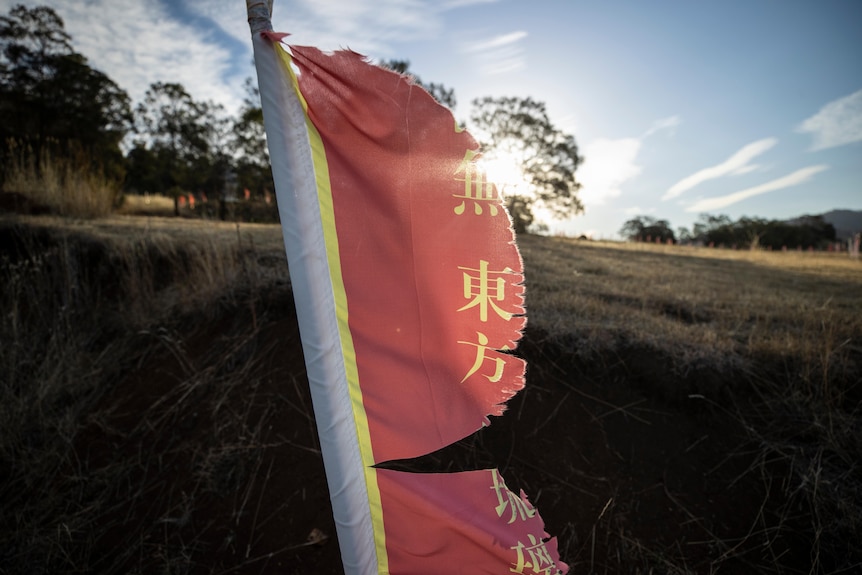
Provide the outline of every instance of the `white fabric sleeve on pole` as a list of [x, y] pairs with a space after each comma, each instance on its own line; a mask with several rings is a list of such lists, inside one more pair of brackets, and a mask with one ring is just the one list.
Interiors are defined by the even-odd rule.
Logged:
[[249, 18], [265, 126], [279, 211], [316, 420], [345, 574], [373, 575], [377, 573], [377, 559], [363, 464], [361, 458], [339, 337], [333, 291], [327, 259], [305, 114], [290, 82], [282, 70], [272, 42], [261, 37], [261, 31], [270, 30], [271, 1], [247, 0]]

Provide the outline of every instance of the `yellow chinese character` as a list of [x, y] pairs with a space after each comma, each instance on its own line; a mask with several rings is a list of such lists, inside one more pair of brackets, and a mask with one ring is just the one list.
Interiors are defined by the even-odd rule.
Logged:
[[463, 341], [457, 343], [475, 346], [477, 349], [476, 360], [471, 368], [461, 381], [462, 383], [479, 370], [487, 360], [494, 363], [495, 367], [494, 374], [490, 376], [484, 375], [490, 382], [495, 383], [501, 379], [505, 363], [501, 357], [487, 357], [486, 352], [491, 348], [487, 345], [489, 341], [486, 335], [477, 331], [478, 343]]
[[[545, 543], [531, 534], [527, 534], [531, 545], [527, 546], [520, 542], [515, 546], [511, 547], [517, 554], [517, 559], [510, 568], [510, 572], [519, 574], [550, 575], [558, 573], [555, 563], [545, 545]], [[529, 572], [524, 570], [529, 568]]]
[[494, 185], [487, 182], [484, 174], [477, 169], [474, 160], [479, 153], [473, 150], [467, 150], [463, 159], [454, 173], [457, 176], [463, 172], [463, 178], [455, 177], [456, 181], [464, 182], [464, 195], [454, 195], [454, 197], [462, 199], [461, 203], [453, 209], [457, 216], [465, 213], [467, 201], [472, 201], [475, 215], [482, 215], [483, 211], [482, 202], [489, 202], [488, 207], [491, 215], [495, 216], [500, 212], [496, 204], [497, 200], [496, 189]]
[[[480, 260], [480, 265], [478, 269], [463, 267], [457, 268], [464, 271], [463, 277], [464, 281], [464, 299], [473, 298], [469, 303], [456, 311], [463, 311], [479, 305], [480, 318], [481, 322], [487, 322], [489, 305], [503, 320], [509, 321], [514, 314], [502, 310], [494, 301], [504, 301], [506, 282], [502, 276], [504, 274], [513, 274], [512, 270], [508, 267], [500, 271], [489, 271], [487, 261]], [[469, 272], [479, 272], [476, 276], [470, 274]], [[489, 275], [499, 276], [492, 280]]]
[[493, 482], [491, 489], [494, 490], [499, 504], [495, 507], [498, 517], [502, 517], [508, 506], [511, 514], [507, 524], [513, 524], [519, 517], [521, 521], [525, 521], [530, 518], [536, 516], [536, 510], [529, 508], [526, 502], [507, 488], [501, 477], [496, 469], [492, 470]]

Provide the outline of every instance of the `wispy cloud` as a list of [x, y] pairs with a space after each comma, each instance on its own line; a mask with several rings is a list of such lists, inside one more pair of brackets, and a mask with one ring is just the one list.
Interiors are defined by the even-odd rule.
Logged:
[[802, 133], [811, 133], [813, 137], [812, 151], [825, 149], [862, 141], [862, 89], [851, 94], [833, 101], [825, 105], [814, 115], [807, 119], [798, 126], [796, 131]]
[[500, 0], [448, 0], [441, 3], [441, 8], [446, 10], [479, 4], [489, 4], [498, 2]]
[[586, 145], [583, 150], [585, 161], [577, 173], [577, 179], [582, 185], [579, 196], [586, 206], [594, 206], [603, 204], [609, 199], [622, 195], [622, 186], [639, 175], [643, 168], [637, 164], [637, 159], [646, 138], [662, 130], [671, 130], [681, 123], [680, 116], [672, 116], [654, 121], [648, 130], [640, 138], [628, 138], [614, 139], [600, 138]]
[[[331, 50], [348, 47], [359, 52], [375, 57], [398, 57], [394, 44], [399, 42], [436, 37], [443, 31], [443, 14], [448, 11], [476, 4], [487, 4], [497, 0], [453, 0], [441, 4], [432, 0], [294, 0], [289, 7], [284, 3], [275, 2], [272, 25], [280, 31], [292, 33], [288, 42], [299, 45], [313, 45], [322, 49]], [[243, 42], [248, 43], [249, 34], [242, 3], [234, 0], [187, 0], [189, 7], [213, 20], [225, 31]]]
[[526, 65], [526, 58], [521, 41], [528, 37], [528, 33], [524, 31], [516, 31], [494, 36], [472, 42], [465, 43], [461, 46], [460, 51], [475, 58], [477, 66], [484, 75], [492, 75], [511, 72], [523, 69]]
[[758, 166], [748, 163], [771, 148], [778, 142], [776, 138], [767, 138], [750, 143], [742, 148], [720, 164], [703, 169], [681, 180], [675, 184], [662, 196], [662, 200], [667, 200], [677, 197], [704, 182], [729, 175], [738, 175], [754, 171]]
[[[197, 99], [218, 101], [232, 111], [243, 98], [243, 78], [253, 75], [250, 37], [244, 6], [235, 0], [179, 0], [169, 8], [164, 2], [132, 0], [92, 0], [77, 2], [66, 0], [39, 0], [39, 4], [53, 7], [63, 19], [76, 49], [85, 55], [93, 66], [104, 72], [126, 90], [135, 101], [140, 101], [149, 85], [155, 81], [180, 82]], [[396, 42], [435, 37], [442, 32], [445, 12], [469, 6], [492, 3], [498, 0], [451, 0], [442, 3], [431, 0], [295, 0], [289, 4], [276, 2], [273, 19], [274, 27], [291, 33], [291, 43], [313, 45], [326, 49], [350, 48], [377, 57], [397, 57]], [[0, 0], [0, 12], [6, 13], [21, 0]]]
[[356, 50], [376, 55], [390, 55], [394, 52], [390, 44], [394, 42], [434, 37], [442, 30], [442, 19], [432, 3], [419, 0], [331, 0], [324, 2], [317, 0], [299, 0], [286, 21], [299, 41], [308, 35], [314, 45], [329, 45], [334, 48], [347, 45]]
[[[249, 63], [252, 57], [249, 26], [247, 20], [247, 11], [242, 2], [235, 2], [231, 0], [173, 0], [177, 1], [183, 1], [190, 13], [202, 16], [209, 19], [224, 32], [247, 47]], [[275, 16], [285, 15], [280, 2], [275, 2]], [[292, 32], [292, 30], [279, 30], [278, 31]]]
[[528, 36], [527, 32], [523, 31], [517, 31], [511, 33], [500, 35], [484, 40], [470, 44], [466, 44], [464, 50], [468, 52], [481, 52], [504, 48], [513, 44]]
[[679, 115], [676, 115], [656, 120], [652, 125], [641, 137], [642, 139], [650, 136], [660, 131], [667, 130], [672, 131], [683, 122], [682, 121]]
[[752, 197], [774, 191], [798, 185], [810, 180], [814, 175], [829, 168], [825, 165], [817, 165], [800, 169], [788, 175], [754, 187], [720, 197], [703, 199], [687, 207], [686, 212], [706, 212], [721, 209]]
[[[179, 0], [169, 6], [165, 2], [132, 0], [90, 0], [78, 2], [67, 0], [39, 0], [39, 4], [54, 8], [63, 19], [76, 49], [85, 55], [94, 67], [104, 72], [130, 94], [134, 101], [141, 101], [148, 86], [156, 81], [179, 82], [197, 99], [217, 101], [233, 111], [243, 100], [243, 78], [254, 75], [249, 32], [243, 4], [234, 0]], [[273, 26], [291, 34], [291, 43], [317, 46], [329, 50], [348, 47], [377, 58], [398, 57], [396, 43], [434, 37], [444, 31], [443, 18], [447, 12], [471, 6], [493, 4], [496, 0], [294, 0], [291, 4], [275, 2]], [[481, 54], [484, 72], [493, 74], [524, 66], [523, 52], [517, 45], [525, 34], [496, 36]], [[0, 12], [6, 13], [21, 0], [0, 0]]]
[[602, 205], [607, 200], [621, 195], [621, 185], [641, 174], [642, 168], [636, 162], [642, 143], [639, 138], [627, 138], [618, 140], [602, 139], [595, 140], [586, 146], [583, 152], [586, 162], [578, 169], [577, 178], [582, 185], [579, 195], [586, 206]]
[[[54, 8], [64, 21], [66, 29], [72, 36], [74, 48], [86, 56], [92, 66], [103, 72], [129, 93], [134, 101], [140, 101], [150, 84], [157, 81], [180, 82], [196, 99], [217, 101], [231, 109], [240, 103], [242, 96], [242, 79], [235, 82], [225, 82], [232, 65], [232, 55], [226, 47], [208, 36], [205, 31], [180, 22], [170, 16], [160, 3], [134, 0], [91, 0], [87, 2], [72, 2], [60, 0], [40, 0], [39, 4]], [[18, 1], [0, 0], [0, 11], [5, 13]]]

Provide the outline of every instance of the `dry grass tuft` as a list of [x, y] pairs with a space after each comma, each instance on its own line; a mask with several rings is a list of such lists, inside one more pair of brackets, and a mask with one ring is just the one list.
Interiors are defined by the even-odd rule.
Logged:
[[90, 159], [81, 149], [73, 149], [69, 154], [61, 156], [51, 152], [47, 147], [37, 155], [30, 147], [12, 144], [10, 148], [6, 177], [3, 186], [3, 191], [22, 195], [38, 206], [44, 206], [54, 213], [75, 218], [94, 218], [106, 216], [113, 210], [119, 191], [119, 183], [105, 176], [101, 170], [94, 168]]

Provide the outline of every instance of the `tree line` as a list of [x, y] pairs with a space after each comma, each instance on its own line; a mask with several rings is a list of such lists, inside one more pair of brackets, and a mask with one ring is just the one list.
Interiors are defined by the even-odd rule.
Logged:
[[836, 241], [836, 228], [819, 216], [804, 216], [795, 220], [771, 220], [762, 218], [742, 217], [735, 221], [725, 215], [701, 214], [698, 220], [690, 229], [680, 226], [675, 234], [668, 221], [643, 215], [635, 217], [625, 222], [619, 232], [621, 236], [631, 241], [657, 241], [663, 243], [695, 243], [718, 246], [742, 248], [764, 248], [778, 250], [785, 248], [809, 247], [822, 248]]
[[[82, 152], [93, 168], [116, 180], [127, 193], [161, 193], [175, 198], [190, 192], [225, 190], [227, 181], [258, 196], [273, 188], [259, 96], [251, 79], [246, 80], [246, 95], [237, 114], [229, 115], [221, 104], [194, 99], [180, 83], [156, 82], [149, 87], [142, 102], [133, 105], [127, 93], [105, 74], [91, 67], [85, 57], [76, 51], [59, 15], [50, 7], [15, 5], [6, 16], [0, 16], [0, 185], [15, 154], [27, 153], [36, 158]], [[528, 190], [505, 196], [517, 232], [524, 232], [533, 222], [533, 207], [539, 203], [560, 218], [583, 212], [575, 172], [582, 161], [574, 138], [553, 126], [544, 104], [530, 98], [485, 98], [474, 101], [469, 125], [486, 153], [506, 153], [516, 149]], [[438, 83], [424, 83], [414, 75], [412, 79], [444, 105], [455, 108], [455, 92]], [[394, 60], [381, 64], [401, 73], [409, 73], [409, 61]]]
[[130, 192], [152, 192], [177, 197], [185, 193], [202, 190], [223, 190], [226, 173], [235, 172], [240, 185], [259, 193], [272, 186], [262, 122], [262, 116], [251, 81], [247, 83], [247, 95], [237, 117], [230, 117], [219, 103], [195, 100], [180, 83], [155, 82], [149, 87], [142, 101], [134, 107], [127, 93], [105, 74], [91, 67], [85, 57], [76, 51], [59, 15], [52, 8], [15, 5], [6, 16], [0, 16], [0, 164], [0, 181], [4, 181], [16, 154], [25, 154], [37, 159], [75, 155], [85, 158], [91, 170], [99, 170]]

